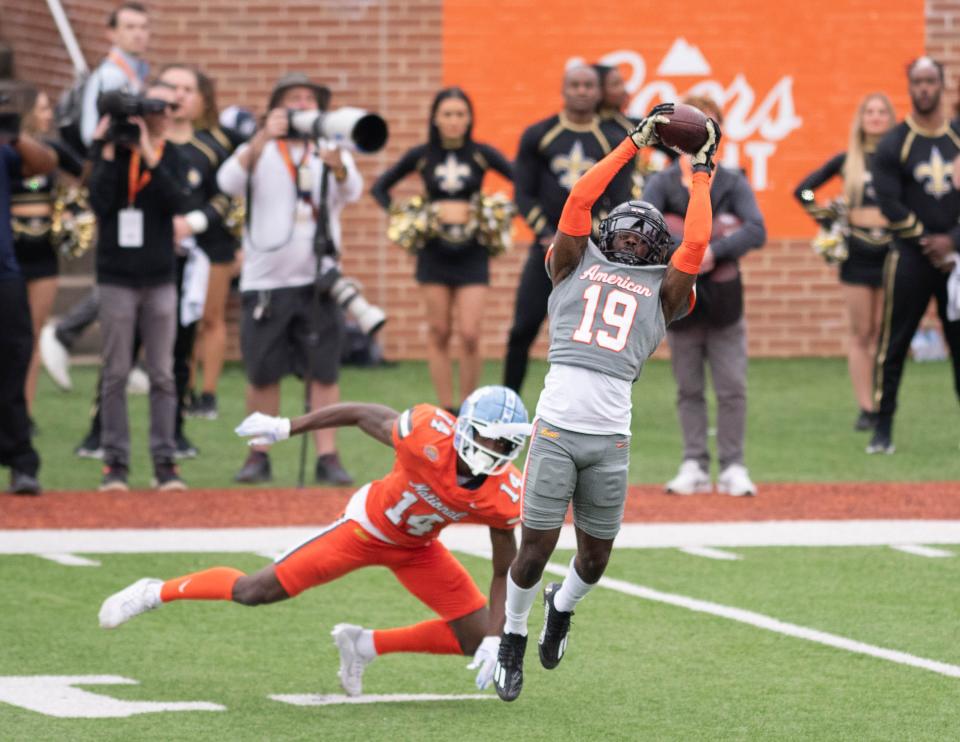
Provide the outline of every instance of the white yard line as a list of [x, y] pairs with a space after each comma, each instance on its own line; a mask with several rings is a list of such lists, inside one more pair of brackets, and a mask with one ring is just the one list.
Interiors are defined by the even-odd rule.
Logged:
[[[786, 622], [755, 612], [680, 595], [668, 593], [614, 578], [602, 577], [598, 585], [606, 588], [643, 599], [666, 604], [747, 624], [758, 628], [840, 649], [926, 670], [951, 677], [960, 678], [960, 666], [953, 665], [912, 655], [907, 653], [875, 646], [840, 636]], [[554, 563], [547, 563], [546, 571], [563, 576], [567, 574], [569, 567]]]
[[726, 551], [724, 551], [710, 547], [699, 546], [691, 546], [689, 547], [682, 547], [680, 551], [691, 555], [715, 560], [730, 561], [735, 561], [743, 558], [739, 555]]
[[930, 558], [944, 558], [954, 556], [954, 553], [948, 550], [913, 544], [900, 544], [896, 545], [891, 545], [891, 548], [908, 554]]
[[[615, 548], [764, 547], [791, 546], [886, 546], [907, 544], [960, 544], [960, 520], [855, 520], [851, 521], [763, 521], [759, 522], [626, 524], [617, 538]], [[306, 540], [322, 529], [323, 525], [310, 526], [262, 528], [183, 529], [9, 530], [0, 530], [0, 554], [72, 553], [77, 554], [131, 553], [170, 553], [251, 552], [264, 554], [282, 552], [292, 545]], [[441, 539], [449, 548], [467, 550], [490, 549], [490, 536], [487, 527], [465, 525], [444, 529]], [[564, 526], [557, 548], [575, 549], [576, 541], [572, 527]]]
[[67, 566], [102, 566], [100, 561], [78, 556], [74, 554], [66, 553], [40, 553], [35, 556]]
[[[626, 524], [616, 542], [616, 548], [684, 548], [758, 546], [894, 546], [903, 548], [904, 543], [960, 544], [960, 521], [880, 521], [794, 521], [694, 524]], [[312, 536], [323, 526], [290, 528], [95, 530], [0, 530], [0, 554], [107, 553], [247, 552], [273, 553]], [[861, 642], [783, 621], [751, 611], [661, 591], [605, 576], [599, 585], [632, 596], [744, 623], [758, 628], [960, 679], [960, 667]], [[490, 554], [489, 529], [478, 526], [455, 526], [444, 530], [442, 541], [450, 548], [473, 554]], [[565, 526], [558, 547], [566, 550], [575, 547], [573, 530]], [[563, 576], [569, 571], [565, 565], [549, 563], [546, 571]], [[493, 696], [469, 696], [484, 699]], [[316, 696], [310, 705], [317, 705]]]
[[319, 706], [345, 704], [402, 703], [417, 702], [444, 702], [468, 700], [488, 700], [497, 698], [496, 694], [455, 694], [451, 695], [429, 694], [388, 694], [380, 695], [374, 694], [357, 696], [335, 695], [301, 694], [269, 695], [269, 699], [298, 706]]

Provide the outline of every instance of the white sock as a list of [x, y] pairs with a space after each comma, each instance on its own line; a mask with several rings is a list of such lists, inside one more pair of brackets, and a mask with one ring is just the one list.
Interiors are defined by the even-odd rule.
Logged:
[[375, 645], [373, 638], [373, 631], [368, 629], [364, 629], [357, 641], [356, 647], [359, 654], [365, 659], [371, 659], [377, 656]]
[[568, 574], [564, 579], [560, 588], [554, 595], [554, 607], [561, 612], [571, 612], [580, 601], [586, 596], [596, 583], [591, 584], [584, 581], [577, 573], [575, 567], [576, 556], [570, 561], [570, 569]]
[[506, 604], [505, 614], [506, 618], [504, 631], [508, 633], [526, 636], [528, 616], [540, 590], [540, 580], [534, 586], [525, 589], [520, 587], [513, 581], [512, 576], [508, 570], [507, 581]]

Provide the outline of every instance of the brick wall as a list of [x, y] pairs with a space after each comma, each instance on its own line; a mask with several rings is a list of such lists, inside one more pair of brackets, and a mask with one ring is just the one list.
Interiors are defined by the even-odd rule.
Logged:
[[[390, 143], [382, 153], [359, 160], [368, 184], [404, 150], [425, 138], [427, 105], [442, 81], [442, 0], [281, 0], [156, 0], [150, 3], [154, 34], [149, 59], [156, 66], [176, 60], [195, 62], [217, 78], [221, 105], [237, 103], [262, 111], [273, 80], [288, 69], [300, 69], [327, 83], [334, 92], [334, 105], [357, 105], [381, 112], [390, 122]], [[844, 352], [845, 317], [835, 273], [811, 254], [806, 235], [796, 239], [775, 241], [743, 261], [752, 356], [836, 355]], [[364, 282], [367, 296], [387, 309], [391, 318], [381, 337], [389, 358], [421, 357], [426, 328], [412, 275], [412, 260], [384, 239], [385, 216], [367, 195], [360, 204], [347, 209], [344, 215], [346, 272]], [[71, 67], [46, 6], [41, 0], [0, 0], [0, 38], [15, 49], [18, 76], [56, 93], [71, 81]], [[512, 311], [513, 293], [525, 252], [522, 247], [495, 262], [492, 272], [492, 298], [484, 327], [483, 350], [488, 357], [501, 358]], [[953, 0], [927, 0], [927, 44], [929, 52], [949, 65], [948, 90], [956, 92], [960, 62], [960, 4]], [[62, 0], [90, 66], [105, 53], [104, 23], [113, 0]], [[416, 192], [412, 181], [397, 190], [398, 195]], [[534, 351], [545, 353], [543, 336]]]

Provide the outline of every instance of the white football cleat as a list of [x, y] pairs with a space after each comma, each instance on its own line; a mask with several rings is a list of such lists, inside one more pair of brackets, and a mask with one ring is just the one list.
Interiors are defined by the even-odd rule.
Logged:
[[720, 473], [717, 483], [717, 489], [719, 493], [734, 496], [753, 496], [757, 494], [757, 488], [750, 478], [747, 469], [741, 464], [731, 464]]
[[340, 655], [340, 667], [338, 674], [342, 688], [350, 696], [358, 696], [362, 694], [362, 679], [365, 668], [374, 658], [367, 658], [361, 655], [357, 645], [364, 630], [361, 626], [342, 623], [335, 626], [331, 633]]
[[105, 629], [114, 628], [145, 612], [152, 610], [160, 606], [160, 590], [164, 581], [153, 578], [143, 578], [107, 598], [103, 603], [99, 612], [99, 622], [101, 627]]
[[39, 346], [41, 361], [44, 367], [56, 385], [66, 392], [72, 390], [72, 381], [69, 374], [70, 360], [69, 350], [57, 339], [54, 324], [49, 323], [41, 329], [39, 340]]
[[688, 459], [683, 461], [676, 476], [666, 484], [665, 491], [672, 494], [683, 495], [689, 495], [712, 492], [712, 485], [709, 475], [703, 471], [697, 461]]

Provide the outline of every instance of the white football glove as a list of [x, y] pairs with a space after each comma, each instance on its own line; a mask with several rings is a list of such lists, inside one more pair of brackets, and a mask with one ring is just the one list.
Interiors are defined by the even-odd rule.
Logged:
[[465, 667], [471, 670], [478, 670], [475, 682], [478, 690], [485, 690], [491, 685], [500, 645], [500, 636], [487, 636], [482, 641], [475, 653], [472, 662]]
[[290, 419], [272, 416], [256, 412], [247, 417], [242, 423], [235, 428], [235, 433], [239, 436], [252, 438], [248, 441], [248, 445], [268, 445], [290, 438]]
[[674, 105], [670, 103], [656, 105], [646, 116], [640, 120], [637, 126], [629, 135], [638, 149], [656, 144], [660, 141], [655, 127], [659, 123], [666, 124], [670, 122], [669, 115], [674, 114]]

